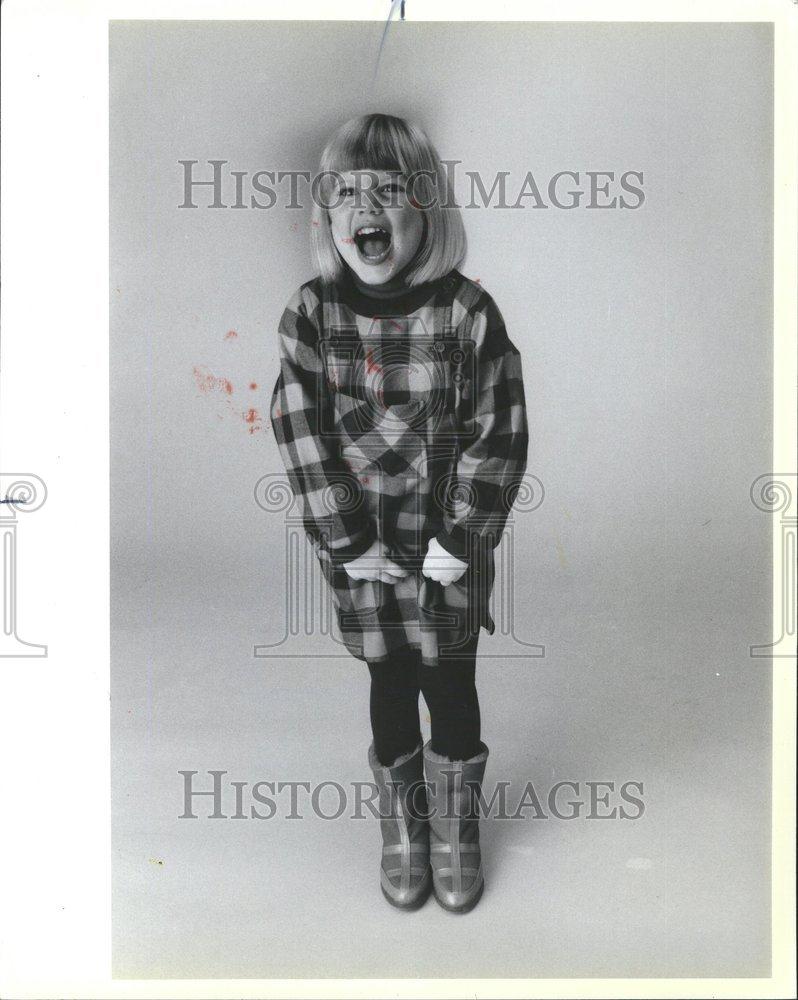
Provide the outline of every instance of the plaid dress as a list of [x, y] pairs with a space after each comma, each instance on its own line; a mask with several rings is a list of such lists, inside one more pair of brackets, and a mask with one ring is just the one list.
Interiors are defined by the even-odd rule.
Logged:
[[[310, 540], [333, 596], [341, 640], [355, 657], [376, 663], [403, 646], [415, 647], [431, 666], [485, 629], [494, 632], [489, 603], [494, 580], [494, 554], [526, 466], [528, 436], [520, 354], [509, 339], [499, 310], [485, 290], [455, 270], [440, 280], [376, 305], [347, 282], [331, 284], [318, 278], [303, 285], [290, 300], [279, 325], [281, 370], [272, 395], [271, 419], [275, 437]], [[409, 573], [395, 584], [350, 579], [342, 565], [365, 551], [379, 537], [392, 559]], [[432, 537], [469, 567], [461, 579], [446, 587], [421, 575], [428, 542]]]

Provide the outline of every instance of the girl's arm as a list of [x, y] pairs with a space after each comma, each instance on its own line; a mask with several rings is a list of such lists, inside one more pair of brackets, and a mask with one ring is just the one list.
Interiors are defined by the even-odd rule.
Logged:
[[271, 400], [271, 420], [277, 444], [288, 475], [290, 485], [300, 505], [306, 531], [313, 540], [323, 545], [339, 564], [355, 559], [369, 549], [377, 535], [368, 515], [364, 494], [357, 479], [341, 460], [337, 441], [332, 432], [331, 403], [319, 345], [319, 332], [308, 316], [300, 288], [286, 307], [279, 325], [280, 372]]
[[447, 491], [455, 502], [444, 510], [443, 527], [435, 539], [447, 552], [461, 560], [469, 561], [474, 537], [487, 540], [493, 548], [498, 544], [527, 464], [528, 432], [520, 353], [510, 341], [501, 314], [490, 297], [475, 320], [473, 330], [476, 364], [473, 383], [474, 403], [474, 435], [465, 442], [458, 460], [455, 477]]

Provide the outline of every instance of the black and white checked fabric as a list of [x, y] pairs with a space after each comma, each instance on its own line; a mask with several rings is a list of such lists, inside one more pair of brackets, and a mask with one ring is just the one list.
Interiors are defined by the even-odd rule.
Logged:
[[[528, 437], [520, 354], [510, 340], [496, 304], [480, 286], [453, 270], [447, 277], [398, 299], [376, 305], [341, 285], [311, 280], [294, 293], [279, 326], [281, 369], [272, 397], [271, 416], [275, 437], [310, 538], [334, 598], [342, 641], [354, 656], [374, 662], [386, 658], [393, 649], [407, 645], [420, 649], [424, 662], [432, 665], [481, 627], [495, 631], [488, 604], [494, 581], [493, 556], [526, 465]], [[342, 565], [365, 551], [377, 536], [388, 546], [390, 558], [411, 572], [396, 584], [350, 580]], [[420, 575], [427, 544], [431, 537], [470, 566], [460, 581], [445, 587]]]

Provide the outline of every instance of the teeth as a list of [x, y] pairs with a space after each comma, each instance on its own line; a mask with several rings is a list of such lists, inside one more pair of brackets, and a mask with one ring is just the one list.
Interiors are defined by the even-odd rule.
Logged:
[[368, 235], [374, 233], [384, 233], [388, 235], [386, 231], [381, 227], [372, 226], [360, 227], [356, 232], [356, 235], [360, 236], [363, 235]]

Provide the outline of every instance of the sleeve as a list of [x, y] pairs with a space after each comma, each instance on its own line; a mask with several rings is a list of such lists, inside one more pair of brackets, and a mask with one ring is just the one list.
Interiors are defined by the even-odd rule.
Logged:
[[344, 564], [365, 552], [376, 537], [360, 482], [342, 461], [337, 440], [332, 432], [332, 403], [324, 370], [317, 328], [308, 316], [300, 289], [286, 307], [279, 325], [280, 372], [273, 392], [271, 404], [271, 421], [277, 445], [288, 476], [290, 486], [300, 506], [305, 530], [311, 538], [330, 552], [335, 562]]
[[436, 537], [443, 548], [459, 559], [469, 562], [475, 537], [495, 548], [499, 542], [527, 465], [528, 432], [520, 353], [510, 341], [501, 314], [491, 298], [486, 307], [475, 320], [476, 344], [473, 377], [473, 434], [463, 441], [454, 474], [446, 485], [442, 529]]

